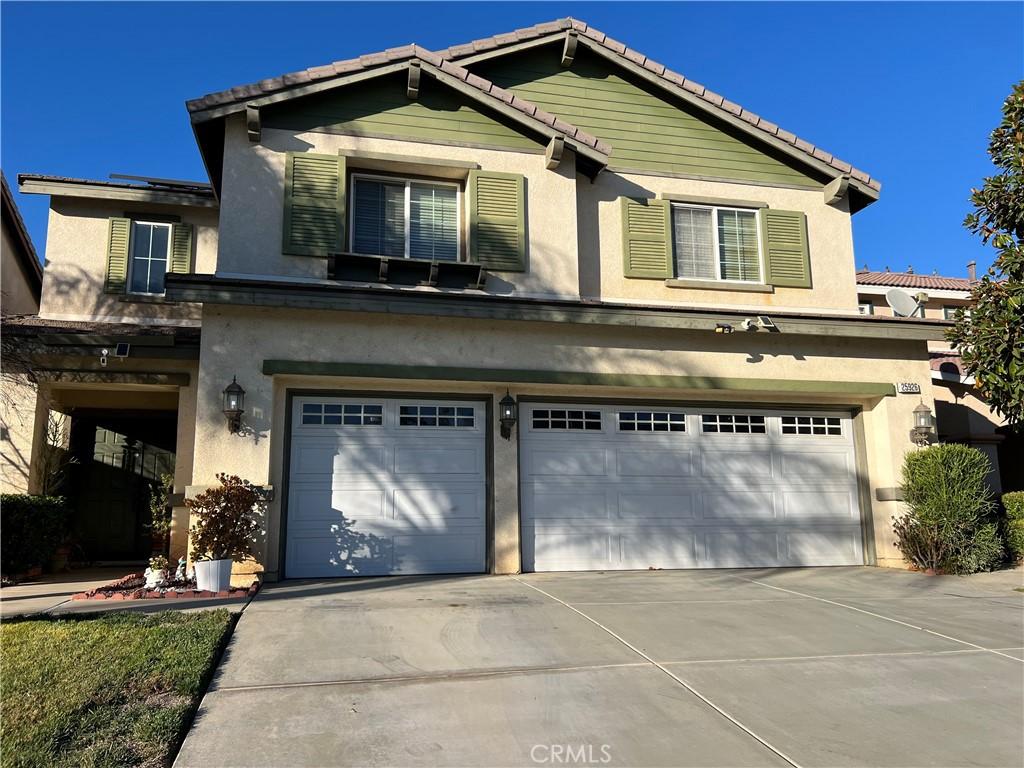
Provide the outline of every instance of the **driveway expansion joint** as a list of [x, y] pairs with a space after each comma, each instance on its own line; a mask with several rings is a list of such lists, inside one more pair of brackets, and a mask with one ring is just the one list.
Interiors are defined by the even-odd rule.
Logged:
[[839, 607], [930, 634], [937, 637], [966, 646], [979, 651], [983, 651], [1024, 664], [1024, 660], [1012, 656], [997, 649], [987, 648], [964, 640], [895, 618], [830, 599], [770, 584], [757, 580], [735, 575], [734, 578], [767, 588], [784, 592]]
[[513, 575], [513, 580], [542, 594], [569, 609], [596, 626], [669, 677], [703, 703], [794, 768], [802, 768], [798, 763], [711, 700], [669, 669], [663, 664], [656, 661], [644, 652], [604, 625], [569, 603]]

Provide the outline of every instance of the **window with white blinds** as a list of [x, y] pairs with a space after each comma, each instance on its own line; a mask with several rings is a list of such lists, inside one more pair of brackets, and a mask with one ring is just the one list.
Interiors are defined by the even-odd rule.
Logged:
[[459, 187], [453, 184], [353, 175], [352, 182], [351, 245], [353, 252], [361, 254], [435, 260], [457, 261], [459, 257]]
[[687, 279], [762, 282], [762, 274], [757, 211], [710, 206], [672, 205], [673, 242], [677, 278]]

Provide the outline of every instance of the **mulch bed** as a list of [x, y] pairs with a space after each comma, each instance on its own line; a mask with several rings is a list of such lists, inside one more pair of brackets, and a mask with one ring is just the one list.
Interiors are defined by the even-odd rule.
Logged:
[[194, 582], [147, 590], [145, 586], [145, 576], [141, 573], [134, 573], [93, 590], [72, 595], [71, 600], [124, 600], [157, 599], [238, 598], [255, 596], [260, 586], [260, 581], [256, 580], [248, 587], [234, 587], [218, 592], [195, 589]]

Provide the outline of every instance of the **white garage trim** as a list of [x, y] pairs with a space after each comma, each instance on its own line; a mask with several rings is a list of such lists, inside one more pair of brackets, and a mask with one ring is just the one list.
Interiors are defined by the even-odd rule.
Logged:
[[281, 556], [285, 578], [300, 578], [485, 572], [489, 561], [489, 401], [472, 396], [293, 391], [289, 393]]
[[864, 564], [864, 543], [854, 419], [850, 412], [703, 404], [697, 406], [596, 402], [567, 403], [525, 400], [520, 405], [520, 457], [523, 570], [583, 570]]

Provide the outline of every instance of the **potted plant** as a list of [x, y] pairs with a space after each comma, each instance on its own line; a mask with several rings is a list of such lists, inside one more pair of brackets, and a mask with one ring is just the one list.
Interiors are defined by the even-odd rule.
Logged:
[[151, 548], [153, 556], [165, 555], [168, 550], [168, 541], [172, 520], [172, 507], [170, 503], [174, 479], [172, 474], [162, 474], [159, 482], [150, 482], [149, 497]]
[[260, 489], [240, 477], [221, 473], [216, 476], [221, 484], [185, 501], [194, 522], [189, 532], [195, 566], [197, 589], [206, 591], [219, 592], [229, 588], [232, 562], [249, 556], [260, 530], [259, 520], [263, 513], [265, 502]]

